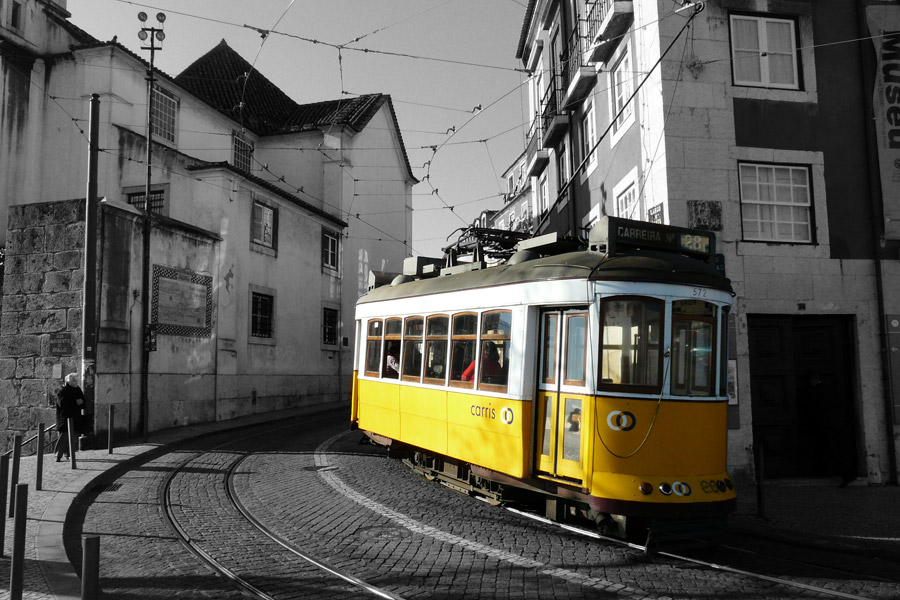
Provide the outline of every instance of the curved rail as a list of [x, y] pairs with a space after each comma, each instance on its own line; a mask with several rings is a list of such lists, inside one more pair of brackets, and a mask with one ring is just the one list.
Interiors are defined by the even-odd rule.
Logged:
[[[170, 500], [171, 484], [175, 477], [193, 461], [206, 452], [224, 447], [235, 442], [262, 436], [271, 436], [273, 431], [296, 427], [293, 422], [274, 429], [271, 428], [236, 439], [232, 438], [203, 452], [196, 452], [186, 458], [169, 473], [159, 491], [159, 500], [164, 509], [166, 520], [188, 550], [194, 554], [197, 558], [244, 593], [256, 598], [267, 600], [276, 600], [273, 596], [227, 567], [206, 551], [194, 540], [179, 522]], [[403, 600], [401, 597], [381, 589], [351, 575], [344, 573], [307, 553], [302, 551], [279, 537], [250, 513], [238, 498], [234, 488], [234, 474], [238, 467], [250, 454], [246, 453], [233, 461], [227, 470], [225, 481], [227, 495], [235, 510], [255, 529], [293, 555], [321, 570], [377, 597], [393, 600]]]

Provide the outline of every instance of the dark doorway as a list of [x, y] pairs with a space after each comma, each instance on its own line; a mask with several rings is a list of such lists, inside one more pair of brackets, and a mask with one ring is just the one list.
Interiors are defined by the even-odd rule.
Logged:
[[855, 478], [857, 461], [855, 436], [856, 426], [853, 390], [853, 376], [856, 354], [852, 338], [852, 316], [814, 316], [748, 315], [754, 449], [763, 452], [763, 474], [766, 478], [840, 475], [846, 479]]

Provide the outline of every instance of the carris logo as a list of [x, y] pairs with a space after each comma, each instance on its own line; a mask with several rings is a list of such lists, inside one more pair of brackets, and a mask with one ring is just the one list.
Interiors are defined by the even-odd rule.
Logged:
[[608, 414], [607, 423], [610, 429], [617, 431], [630, 431], [636, 426], [636, 419], [632, 412], [624, 411], [613, 411]]
[[504, 407], [501, 412], [501, 420], [504, 424], [509, 425], [513, 424], [514, 418], [514, 413], [512, 409], [508, 407]]

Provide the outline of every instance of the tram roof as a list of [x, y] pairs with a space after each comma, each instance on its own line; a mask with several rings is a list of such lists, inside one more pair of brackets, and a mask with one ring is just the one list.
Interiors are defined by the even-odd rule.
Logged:
[[360, 298], [358, 304], [475, 289], [480, 289], [521, 283], [575, 279], [587, 279], [593, 281], [617, 281], [667, 283], [711, 288], [733, 293], [730, 280], [712, 265], [700, 260], [676, 253], [641, 250], [609, 256], [598, 252], [580, 251], [542, 257], [515, 264], [507, 264], [450, 275], [414, 280], [375, 288]]

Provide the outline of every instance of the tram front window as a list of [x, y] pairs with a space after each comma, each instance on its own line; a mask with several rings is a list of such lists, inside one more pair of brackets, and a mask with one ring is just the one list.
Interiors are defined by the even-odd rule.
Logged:
[[601, 304], [602, 318], [602, 338], [600, 387], [608, 389], [612, 387], [619, 389], [625, 388], [629, 391], [641, 391], [658, 392], [661, 384], [660, 370], [663, 337], [662, 333], [664, 305], [663, 301], [646, 298], [612, 298], [603, 300]]
[[715, 354], [717, 306], [698, 300], [681, 300], [673, 302], [672, 347], [672, 393], [676, 395], [691, 396], [713, 396], [715, 388]]

